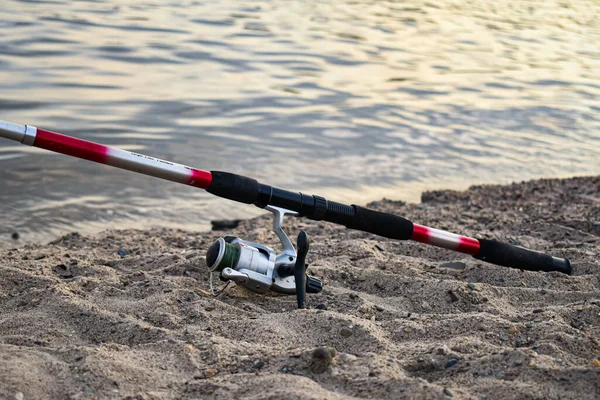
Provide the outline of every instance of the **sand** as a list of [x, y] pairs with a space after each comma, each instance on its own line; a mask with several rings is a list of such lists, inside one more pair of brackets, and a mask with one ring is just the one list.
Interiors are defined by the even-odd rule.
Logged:
[[[207, 247], [224, 232], [190, 232], [171, 229], [107, 231], [88, 238], [74, 232], [47, 245], [28, 246], [0, 252], [0, 399], [176, 399], [215, 398], [224, 399], [471, 398], [592, 399], [600, 396], [600, 176], [562, 180], [541, 180], [504, 186], [477, 186], [463, 192], [445, 191], [423, 193], [420, 205], [386, 200], [368, 205], [375, 209], [404, 215], [418, 223], [476, 237], [493, 238], [571, 258], [575, 274], [525, 272], [487, 264], [465, 255], [415, 243], [394, 241], [328, 224], [301, 219], [287, 219], [286, 230], [295, 236], [301, 228], [310, 234], [309, 272], [324, 279], [325, 290], [308, 296], [311, 309], [297, 311], [294, 296], [257, 295], [232, 285], [218, 299], [207, 296], [209, 275], [203, 259]], [[267, 216], [241, 222], [238, 227], [225, 233], [273, 246], [278, 244]], [[328, 366], [331, 349], [313, 350], [324, 345], [336, 350]]]

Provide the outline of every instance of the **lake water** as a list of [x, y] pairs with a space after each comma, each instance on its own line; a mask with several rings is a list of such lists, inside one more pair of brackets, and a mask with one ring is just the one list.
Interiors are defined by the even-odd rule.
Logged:
[[[600, 3], [596, 0], [416, 1], [200, 1], [148, 0], [28, 1], [2, 0], [0, 15], [0, 119], [32, 125], [208, 170], [224, 170], [254, 177], [267, 184], [318, 194], [333, 200], [362, 204], [385, 197], [418, 202], [420, 191], [429, 188], [464, 188], [473, 183], [505, 183], [515, 180], [600, 173]], [[0, 242], [2, 247], [50, 239], [74, 230], [90, 233], [109, 228], [162, 226], [207, 230], [212, 219], [254, 216], [261, 210], [212, 197], [204, 191], [0, 140]], [[17, 242], [9, 238], [14, 231], [21, 235]]]

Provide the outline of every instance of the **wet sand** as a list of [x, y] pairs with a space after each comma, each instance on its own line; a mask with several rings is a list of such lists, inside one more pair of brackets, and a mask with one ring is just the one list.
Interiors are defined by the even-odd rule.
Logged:
[[[208, 274], [203, 257], [208, 246], [224, 232], [194, 232], [170, 229], [106, 231], [92, 237], [72, 233], [46, 245], [32, 245], [0, 252], [0, 399], [93, 398], [135, 399], [250, 398], [254, 399], [427, 398], [560, 398], [595, 399], [600, 393], [600, 176], [559, 180], [541, 180], [503, 186], [475, 186], [464, 192], [442, 191], [424, 193], [420, 205], [386, 200], [370, 204], [375, 209], [405, 215], [418, 223], [476, 237], [494, 238], [572, 259], [574, 274], [525, 272], [491, 265], [460, 254], [415, 243], [394, 241], [324, 223], [298, 219], [287, 220], [286, 231], [294, 235], [302, 228], [310, 234], [309, 272], [324, 279], [324, 292], [307, 295], [311, 309], [296, 310], [294, 297], [254, 294], [232, 285], [217, 299], [208, 296]], [[230, 234], [276, 247], [277, 241], [267, 216], [241, 222]], [[335, 356], [327, 366], [332, 349], [313, 351], [322, 345], [335, 349]]]

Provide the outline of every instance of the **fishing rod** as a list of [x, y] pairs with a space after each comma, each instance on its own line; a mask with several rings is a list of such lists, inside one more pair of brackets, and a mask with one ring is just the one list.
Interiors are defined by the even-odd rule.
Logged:
[[532, 271], [555, 271], [571, 274], [572, 270], [569, 259], [556, 257], [493, 240], [472, 238], [416, 224], [403, 217], [368, 209], [357, 205], [348, 205], [328, 200], [319, 196], [290, 191], [263, 184], [252, 178], [221, 171], [205, 171], [141, 154], [99, 144], [27, 125], [16, 124], [0, 120], [0, 136], [27, 145], [159, 178], [204, 189], [213, 195], [266, 209], [274, 215], [273, 228], [281, 242], [283, 252], [279, 254], [269, 247], [228, 236], [218, 239], [207, 251], [206, 261], [211, 273], [218, 273], [221, 280], [234, 282], [256, 292], [265, 293], [270, 290], [297, 295], [299, 307], [305, 307], [305, 292], [319, 292], [323, 284], [315, 277], [306, 276], [304, 259], [308, 251], [309, 241], [305, 232], [301, 230], [297, 241], [298, 253], [282, 229], [283, 217], [288, 214], [339, 224], [351, 229], [367, 232], [391, 239], [415, 241], [467, 254], [486, 262], [506, 267]]

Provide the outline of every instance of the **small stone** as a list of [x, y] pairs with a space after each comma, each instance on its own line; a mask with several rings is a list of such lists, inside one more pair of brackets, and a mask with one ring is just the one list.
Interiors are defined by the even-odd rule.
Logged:
[[459, 297], [451, 290], [449, 290], [448, 293], [450, 296], [450, 298], [451, 302], [455, 302], [459, 300]]
[[355, 293], [351, 293], [350, 292], [349, 297], [354, 300], [355, 298], [356, 300], [359, 296]]
[[17, 392], [14, 397], [15, 397], [15, 400], [24, 400], [24, 394], [21, 392]]
[[58, 265], [53, 268], [53, 272], [59, 276], [63, 279], [68, 279], [73, 277], [70, 267], [67, 266], [63, 264], [59, 264], [61, 265]]
[[505, 371], [499, 371], [495, 376], [500, 379], [504, 378], [505, 376]]
[[436, 354], [441, 355], [447, 355], [450, 353], [450, 349], [445, 345], [442, 346], [436, 349]]
[[282, 367], [280, 371], [284, 373], [289, 373], [293, 372], [294, 368], [290, 366], [286, 366]]
[[468, 283], [467, 287], [472, 290], [476, 290], [477, 288], [475, 284], [473, 283]]
[[[12, 232], [11, 238], [14, 240], [18, 240], [20, 236], [18, 232], [14, 232], [13, 234]], [[20, 391], [19, 394], [20, 392], [22, 396], [22, 394]]]
[[346, 327], [344, 327], [340, 330], [340, 334], [341, 336], [346, 338], [351, 336], [353, 335], [353, 331], [350, 329]]
[[449, 263], [444, 263], [438, 266], [440, 268], [446, 268], [458, 270], [462, 270], [466, 268], [466, 264], [462, 262], [447, 262]]
[[532, 367], [536, 365], [535, 361], [532, 359], [531, 359], [528, 364], [528, 367]]
[[237, 228], [241, 221], [240, 219], [235, 219], [237, 220], [215, 220], [211, 221], [213, 231], [228, 230]]
[[596, 254], [595, 252], [591, 251], [587, 250], [589, 251], [585, 251], [585, 255], [591, 256], [595, 256]]
[[191, 250], [184, 253], [184, 257], [187, 259], [189, 259], [193, 258], [198, 257], [199, 253], [199, 252], [195, 250]]
[[126, 249], [124, 248], [119, 248], [117, 252], [118, 255], [122, 257], [126, 256], [127, 255], [131, 253]]
[[217, 375], [219, 372], [218, 370], [211, 368], [205, 368], [200, 371], [199, 374], [193, 376], [194, 379], [210, 379]]
[[509, 333], [515, 335], [519, 333], [518, 329], [514, 326], [513, 325], [510, 329], [509, 327]]
[[317, 347], [312, 353], [312, 357], [310, 362], [310, 366], [313, 373], [319, 374], [325, 372], [330, 364], [337, 353], [336, 349], [332, 347]]
[[375, 306], [376, 310], [381, 312], [384, 311], [384, 307], [380, 305], [377, 305]]
[[40, 260], [45, 258], [45, 255], [41, 253], [37, 253], [33, 255], [32, 254], [32, 259], [35, 260]]
[[593, 363], [594, 366], [599, 367], [600, 367], [600, 360], [596, 359], [594, 359], [592, 363]]
[[544, 289], [541, 289], [540, 292], [543, 296], [545, 294], [548, 292]]
[[309, 353], [305, 352], [303, 353], [300, 348], [290, 349], [290, 353], [289, 357], [294, 358], [300, 358]]
[[526, 324], [526, 328], [531, 329], [533, 326], [534, 325], [533, 322], [529, 322], [527, 323]]
[[211, 305], [208, 305], [204, 307], [205, 310], [209, 312], [214, 310], [215, 308], [215, 307]]
[[458, 360], [456, 359], [452, 359], [445, 364], [445, 368], [450, 368], [454, 366], [458, 363]]
[[347, 353], [341, 353], [339, 357], [337, 358], [342, 362], [351, 362], [357, 360], [357, 356]]
[[327, 310], [327, 306], [324, 304], [318, 304], [315, 308], [318, 310]]
[[256, 360], [253, 364], [252, 368], [255, 369], [260, 369], [264, 367], [265, 363], [264, 361], [260, 360]]
[[424, 301], [421, 305], [422, 309], [427, 310], [431, 310], [432, 308], [430, 304], [428, 302]]
[[444, 388], [443, 392], [444, 394], [445, 395], [449, 397], [453, 397], [453, 392], [448, 388]]

